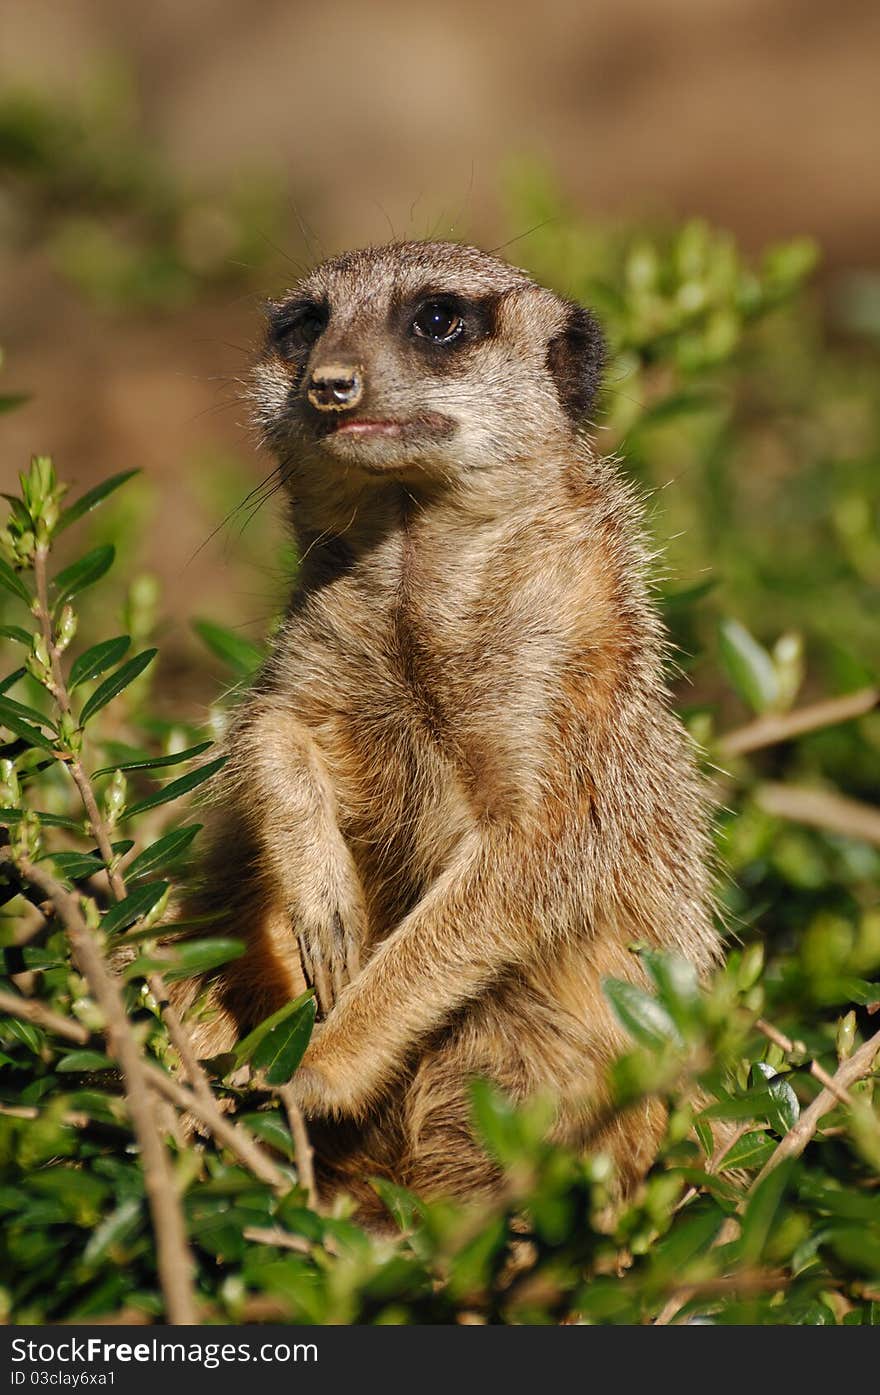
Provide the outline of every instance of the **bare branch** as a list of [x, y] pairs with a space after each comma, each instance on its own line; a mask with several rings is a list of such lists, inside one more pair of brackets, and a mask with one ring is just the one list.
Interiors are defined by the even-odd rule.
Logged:
[[747, 1195], [751, 1194], [764, 1178], [784, 1161], [801, 1154], [815, 1133], [821, 1119], [843, 1099], [851, 1108], [854, 1101], [845, 1095], [849, 1086], [870, 1073], [880, 1049], [880, 1032], [877, 1032], [859, 1047], [852, 1055], [839, 1066], [828, 1087], [824, 1088], [802, 1113], [793, 1127], [787, 1132], [750, 1186]]
[[880, 690], [870, 687], [841, 697], [821, 702], [786, 713], [765, 715], [742, 727], [727, 733], [719, 738], [716, 749], [721, 757], [733, 757], [787, 741], [811, 731], [842, 723], [872, 711], [880, 701]]
[[[197, 1097], [158, 1067], [144, 1061], [143, 1068], [150, 1085], [175, 1106], [199, 1119], [212, 1133], [219, 1143], [229, 1148], [259, 1180], [279, 1191], [286, 1192], [290, 1187], [289, 1181], [268, 1155], [241, 1125], [234, 1124], [224, 1116], [212, 1094], [209, 1102]], [[82, 1024], [55, 1012], [38, 1002], [0, 990], [0, 1012], [31, 1022], [79, 1045], [87, 1044], [92, 1035]]]
[[0, 990], [0, 1012], [43, 1027], [55, 1034], [83, 1046], [91, 1039], [92, 1033], [83, 1025], [48, 1008], [40, 1002]]
[[[842, 1103], [851, 1108], [855, 1106], [855, 1101], [815, 1059], [810, 1063], [810, 1073]], [[797, 1054], [805, 1050], [801, 1043], [793, 1042], [776, 1028], [760, 1018], [755, 1024], [756, 1028], [770, 1040], [788, 1054]]]
[[293, 1089], [289, 1083], [278, 1088], [278, 1094], [284, 1104], [290, 1126], [294, 1147], [297, 1172], [301, 1185], [306, 1189], [308, 1204], [311, 1209], [318, 1210], [319, 1206], [313, 1163], [313, 1153], [304, 1117], [296, 1101]]
[[304, 1238], [279, 1229], [255, 1227], [247, 1227], [243, 1232], [244, 1238], [259, 1243], [290, 1250], [303, 1254], [311, 1254], [313, 1244]]
[[[48, 597], [47, 559], [48, 549], [44, 543], [35, 548], [34, 571], [37, 595], [36, 613], [48, 651], [52, 679], [51, 692], [62, 713], [72, 716], [72, 705], [61, 664], [60, 650], [57, 645]], [[73, 755], [65, 760], [79, 792], [102, 858], [106, 865], [111, 887], [117, 900], [123, 899], [126, 891], [119, 871], [110, 871], [114, 856], [108, 831], [99, 809], [92, 787], [79, 756]]]
[[270, 1157], [240, 1124], [233, 1124], [220, 1110], [212, 1095], [211, 1107], [199, 1096], [182, 1085], [158, 1067], [146, 1062], [145, 1070], [150, 1086], [163, 1095], [179, 1108], [200, 1120], [221, 1144], [229, 1148], [258, 1179], [280, 1192], [290, 1191], [290, 1181]]
[[[788, 1131], [752, 1182], [737, 1209], [741, 1213], [749, 1199], [764, 1179], [782, 1163], [791, 1158], [800, 1156], [816, 1132], [822, 1118], [842, 1100], [850, 1106], [854, 1103], [846, 1093], [850, 1085], [870, 1074], [880, 1049], [880, 1031], [870, 1038], [839, 1066], [829, 1084], [801, 1114], [794, 1126]], [[672, 1322], [688, 1298], [676, 1295], [669, 1299], [655, 1321], [655, 1325], [666, 1325]], [[726, 1219], [713, 1243], [712, 1249], [725, 1245], [737, 1237], [738, 1223], [736, 1217], [731, 1216]], [[786, 1049], [795, 1049], [795, 1044], [774, 1028], [764, 1033]]]
[[183, 1069], [193, 1088], [198, 1104], [198, 1110], [191, 1103], [186, 1106], [211, 1132], [217, 1140], [225, 1143], [256, 1176], [277, 1190], [284, 1191], [290, 1189], [287, 1180], [264, 1151], [240, 1125], [230, 1125], [216, 1099], [209, 1080], [196, 1056], [191, 1040], [176, 1010], [169, 1000], [166, 986], [160, 973], [153, 973], [149, 979], [149, 986], [159, 1004], [171, 1040], [178, 1052]]
[[104, 1015], [109, 1048], [121, 1067], [128, 1109], [140, 1152], [145, 1186], [156, 1236], [157, 1266], [168, 1318], [173, 1323], [194, 1323], [199, 1320], [193, 1287], [193, 1264], [180, 1205], [166, 1151], [154, 1117], [152, 1098], [148, 1088], [146, 1067], [129, 1022], [116, 975], [107, 967], [94, 935], [83, 916], [76, 898], [40, 866], [20, 857], [18, 866], [27, 879], [51, 898], [65, 926], [77, 966], [87, 980], [91, 992]]
[[[41, 1112], [36, 1106], [13, 1106], [0, 1104], [0, 1115], [7, 1117], [35, 1120], [41, 1117]], [[79, 1128], [86, 1128], [91, 1121], [88, 1115], [80, 1111], [65, 1111], [61, 1118], [63, 1123]], [[45, 1109], [42, 1113], [46, 1113]]]
[[819, 789], [811, 789], [779, 783], [765, 783], [758, 786], [754, 796], [758, 805], [772, 815], [803, 823], [843, 836], [880, 846], [880, 808]]

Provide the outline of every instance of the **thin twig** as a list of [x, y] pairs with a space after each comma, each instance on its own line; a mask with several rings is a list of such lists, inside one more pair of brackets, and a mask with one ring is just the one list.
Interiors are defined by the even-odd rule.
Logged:
[[[855, 1101], [815, 1059], [810, 1062], [810, 1074], [835, 1096], [839, 1102], [851, 1108], [855, 1106]], [[755, 1028], [787, 1054], [806, 1054], [802, 1044], [791, 1040], [771, 1024], [760, 1018], [755, 1024]]]
[[[822, 1117], [833, 1109], [852, 1084], [868, 1075], [880, 1050], [880, 1030], [865, 1042], [837, 1068], [829, 1087], [823, 1088], [813, 1101], [800, 1115], [793, 1127], [787, 1132], [750, 1186], [747, 1196], [751, 1194], [767, 1175], [787, 1159], [799, 1156], [814, 1135]], [[850, 1098], [845, 1101], [851, 1106], [854, 1102]]]
[[[880, 1031], [871, 1037], [840, 1065], [831, 1081], [832, 1088], [823, 1088], [813, 1101], [800, 1115], [793, 1127], [786, 1133], [765, 1164], [751, 1183], [737, 1209], [741, 1213], [758, 1186], [780, 1165], [789, 1159], [800, 1156], [814, 1135], [822, 1118], [836, 1106], [842, 1095], [850, 1106], [853, 1101], [845, 1095], [850, 1086], [870, 1073], [880, 1050]], [[711, 1249], [723, 1246], [735, 1239], [738, 1228], [738, 1220], [731, 1216], [726, 1219], [714, 1240]], [[668, 1325], [688, 1300], [675, 1296], [669, 1299], [655, 1321], [655, 1325]], [[777, 1044], [789, 1040], [773, 1029]]]
[[147, 1070], [129, 1021], [116, 975], [107, 967], [93, 933], [83, 917], [77, 899], [41, 867], [22, 857], [17, 863], [24, 876], [51, 898], [66, 928], [76, 962], [104, 1016], [109, 1049], [122, 1069], [128, 1110], [140, 1152], [145, 1186], [156, 1238], [157, 1268], [169, 1322], [177, 1324], [198, 1322], [198, 1314], [193, 1287], [193, 1265], [182, 1212], [167, 1154], [153, 1114], [153, 1101], [147, 1085]]
[[[72, 717], [72, 705], [61, 663], [61, 652], [57, 645], [48, 597], [47, 559], [48, 547], [44, 544], [37, 544], [34, 557], [34, 572], [37, 595], [36, 613], [47, 649], [50, 663], [52, 694], [62, 713]], [[91, 784], [78, 755], [73, 754], [63, 758], [79, 791], [91, 828], [106, 866], [111, 887], [117, 900], [123, 899], [125, 895], [124, 884], [118, 870], [111, 870], [114, 855], [107, 827], [101, 816]]]
[[755, 1027], [769, 1040], [787, 1054], [799, 1053], [801, 1044], [793, 1041], [784, 1034], [777, 1028], [763, 1019], [758, 1019], [755, 1023]]
[[294, 1146], [295, 1161], [300, 1184], [305, 1188], [309, 1207], [317, 1212], [319, 1205], [313, 1162], [313, 1153], [304, 1117], [296, 1101], [293, 1089], [289, 1083], [278, 1087], [278, 1094], [284, 1105], [289, 1122]]
[[79, 1045], [85, 1045], [93, 1035], [85, 1026], [50, 1009], [40, 1002], [0, 990], [0, 1012], [42, 1027]]
[[[259, 1180], [284, 1193], [290, 1189], [290, 1182], [269, 1156], [241, 1125], [231, 1123], [219, 1109], [213, 1096], [211, 1100], [212, 1108], [158, 1067], [144, 1061], [143, 1066], [148, 1081], [152, 1088], [178, 1108], [198, 1118], [212, 1133], [219, 1143], [229, 1148]], [[47, 1008], [41, 1003], [0, 990], [0, 1012], [40, 1025], [60, 1036], [81, 1045], [86, 1044], [93, 1035], [81, 1024]]]
[[[707, 1161], [705, 1170], [707, 1174], [714, 1175], [727, 1155], [735, 1145], [753, 1126], [752, 1120], [741, 1124], [715, 1148], [711, 1157]], [[700, 1194], [698, 1186], [691, 1186], [683, 1195], [674, 1208], [676, 1213], [686, 1206]]]
[[750, 723], [727, 733], [719, 738], [716, 749], [721, 756], [730, 757], [744, 754], [789, 740], [811, 731], [842, 723], [872, 711], [880, 701], [880, 690], [870, 687], [837, 698], [824, 701], [786, 713], [765, 715]]
[[308, 1255], [312, 1252], [313, 1244], [303, 1237], [291, 1234], [280, 1229], [255, 1227], [246, 1227], [243, 1232], [244, 1238], [262, 1244], [270, 1245]]
[[170, 1001], [166, 985], [161, 973], [155, 972], [148, 977], [148, 985], [159, 1006], [171, 1040], [177, 1051], [185, 1074], [209, 1113], [221, 1117], [221, 1113], [209, 1081], [196, 1055], [190, 1038], [176, 1010]]
[[[41, 1111], [35, 1106], [13, 1106], [0, 1104], [0, 1115], [7, 1117], [35, 1120], [41, 1117]], [[91, 1121], [88, 1115], [80, 1111], [65, 1111], [61, 1117], [61, 1122], [79, 1128], [86, 1128]]]
[[233, 1124], [216, 1106], [212, 1109], [207, 1106], [204, 1100], [158, 1067], [146, 1062], [145, 1073], [150, 1086], [168, 1099], [180, 1109], [191, 1114], [207, 1127], [219, 1143], [228, 1147], [253, 1174], [256, 1178], [280, 1192], [289, 1192], [291, 1183], [268, 1155], [240, 1124]]
[[880, 808], [819, 789], [811, 789], [779, 783], [762, 783], [754, 791], [757, 805], [772, 815], [803, 823], [846, 837], [880, 846]]

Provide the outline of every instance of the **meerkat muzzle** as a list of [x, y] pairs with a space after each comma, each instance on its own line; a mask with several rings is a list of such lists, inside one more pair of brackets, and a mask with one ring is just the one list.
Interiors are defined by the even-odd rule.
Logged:
[[312, 406], [321, 411], [342, 411], [350, 409], [358, 405], [363, 397], [364, 385], [363, 375], [360, 368], [337, 364], [331, 364], [315, 369], [310, 376], [307, 397]]

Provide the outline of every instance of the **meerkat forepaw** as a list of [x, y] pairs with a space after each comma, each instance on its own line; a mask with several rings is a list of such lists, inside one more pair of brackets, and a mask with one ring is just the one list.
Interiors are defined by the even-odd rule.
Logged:
[[375, 1083], [372, 1073], [360, 1057], [346, 1050], [334, 1025], [319, 1023], [315, 1028], [303, 1061], [291, 1080], [297, 1103], [306, 1116], [324, 1116], [358, 1118], [370, 1107]]
[[304, 974], [308, 985], [314, 987], [321, 1015], [326, 1018], [338, 999], [343, 989], [360, 971], [359, 937], [344, 923], [340, 912], [336, 909], [322, 922], [300, 923], [297, 933]]
[[307, 1115], [326, 1115], [334, 1112], [329, 1081], [319, 1070], [304, 1064], [298, 1069], [291, 1083], [298, 1106]]

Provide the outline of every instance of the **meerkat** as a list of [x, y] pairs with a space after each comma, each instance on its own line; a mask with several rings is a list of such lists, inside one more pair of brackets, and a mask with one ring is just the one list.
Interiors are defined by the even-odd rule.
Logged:
[[259, 428], [278, 462], [301, 561], [295, 589], [265, 665], [230, 726], [201, 904], [247, 944], [245, 954], [214, 977], [194, 1028], [202, 1055], [219, 1053], [310, 983], [321, 1017], [292, 1089], [309, 1122], [324, 1190], [344, 1187], [370, 1206], [370, 1175], [383, 1176], [426, 1196], [489, 1194], [499, 1177], [470, 1126], [469, 1080], [486, 1077], [517, 1102], [544, 1093], [554, 1100], [553, 1136], [576, 1148], [586, 1139], [611, 1153], [625, 1188], [649, 1167], [665, 1123], [659, 1103], [623, 1114], [596, 1136], [595, 1121], [608, 1101], [607, 1066], [627, 1042], [602, 993], [603, 975], [640, 979], [634, 940], [679, 952], [703, 974], [718, 957], [708, 889], [705, 791], [686, 733], [672, 712], [663, 674], [664, 634], [649, 593], [649, 558], [638, 497], [614, 463], [595, 452], [585, 422], [601, 376], [604, 342], [594, 317], [488, 253], [446, 242], [402, 242], [349, 253], [321, 265], [268, 309], [268, 334], [252, 380]]

